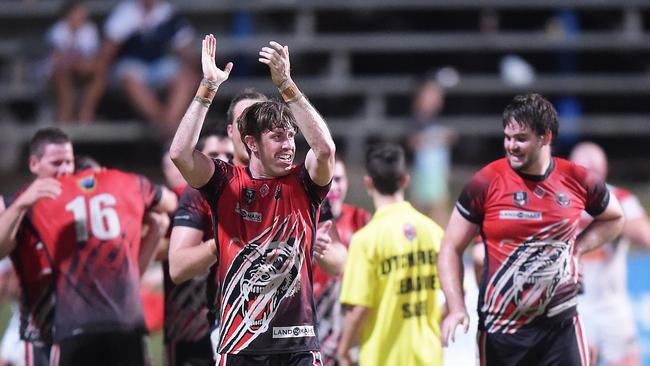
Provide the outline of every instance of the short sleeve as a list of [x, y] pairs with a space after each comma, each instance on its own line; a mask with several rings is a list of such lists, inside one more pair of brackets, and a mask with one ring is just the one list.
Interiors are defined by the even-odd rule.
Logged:
[[354, 235], [350, 244], [348, 258], [347, 257], [342, 283], [340, 302], [349, 305], [358, 305], [372, 308], [377, 306], [376, 292], [375, 289], [378, 281], [377, 274], [371, 254], [362, 240], [362, 236]]
[[331, 179], [328, 184], [324, 186], [320, 186], [315, 183], [311, 178], [304, 164], [299, 167], [299, 179], [303, 187], [314, 204], [320, 205], [325, 198], [330, 189], [331, 183]]
[[610, 193], [604, 181], [591, 172], [587, 172], [586, 177], [584, 180], [587, 194], [585, 206], [585, 211], [592, 216], [597, 216], [604, 212], [609, 203], [610, 197]]
[[124, 41], [136, 31], [141, 17], [140, 11], [137, 4], [133, 1], [124, 1], [119, 3], [109, 16], [104, 26], [104, 31], [107, 38], [113, 42], [120, 43]]
[[328, 220], [332, 220], [334, 218], [332, 212], [331, 206], [329, 200], [325, 199], [322, 204], [320, 208], [319, 220], [317, 221], [320, 223]]
[[456, 207], [459, 212], [464, 218], [473, 223], [479, 225], [482, 223], [484, 215], [484, 203], [486, 198], [489, 185], [489, 180], [484, 171], [484, 169], [473, 176], [470, 180], [464, 187], [459, 196]]
[[180, 226], [191, 227], [203, 231], [211, 226], [211, 221], [208, 212], [206, 212], [203, 197], [199, 191], [187, 186], [181, 195], [179, 205], [173, 219], [173, 227]]
[[156, 206], [160, 201], [162, 197], [162, 188], [158, 185], [153, 184], [146, 177], [142, 176], [138, 176], [140, 183], [141, 190], [146, 209], [146, 211]]
[[96, 26], [92, 23], [86, 23], [83, 27], [78, 36], [78, 46], [80, 51], [84, 56], [88, 57], [96, 55], [99, 49], [100, 40], [98, 31]]
[[230, 164], [217, 159], [212, 159], [215, 166], [214, 172], [210, 180], [202, 187], [197, 188], [210, 206], [214, 206], [229, 180], [234, 176], [234, 167]]

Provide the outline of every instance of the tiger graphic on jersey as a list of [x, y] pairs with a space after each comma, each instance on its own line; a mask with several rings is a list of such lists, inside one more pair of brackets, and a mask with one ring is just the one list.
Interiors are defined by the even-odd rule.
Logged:
[[244, 347], [259, 335], [269, 330], [269, 325], [283, 299], [293, 296], [300, 288], [300, 270], [304, 261], [304, 252], [300, 249], [304, 238], [304, 230], [297, 239], [295, 236], [299, 221], [304, 226], [304, 221], [300, 218], [291, 224], [290, 215], [281, 220], [276, 216], [272, 226], [245, 246], [233, 261], [226, 276], [224, 298], [221, 313], [225, 315], [222, 320], [222, 328], [230, 331], [223, 335], [220, 344], [227, 346], [244, 343]]
[[[543, 313], [554, 297], [558, 288], [564, 283], [568, 283], [574, 278], [571, 263], [569, 235], [575, 231], [576, 223], [570, 224], [568, 218], [558, 223], [552, 225], [523, 243], [511, 254], [490, 280], [487, 286], [487, 292], [486, 301], [481, 310], [486, 314], [485, 325], [489, 332], [495, 332], [502, 331], [512, 323], [522, 319], [527, 323]], [[511, 303], [515, 305], [515, 309], [506, 320], [499, 320], [499, 317]], [[515, 331], [510, 327], [509, 332]]]

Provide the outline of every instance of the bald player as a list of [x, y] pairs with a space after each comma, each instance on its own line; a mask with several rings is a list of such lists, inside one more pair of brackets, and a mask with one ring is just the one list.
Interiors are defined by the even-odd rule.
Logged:
[[[650, 221], [645, 210], [635, 195], [628, 191], [608, 184], [609, 191], [618, 198], [622, 207], [626, 220], [623, 230], [620, 236], [594, 251], [582, 256], [582, 268], [584, 276], [584, 294], [579, 297], [579, 311], [584, 321], [592, 355], [604, 364], [610, 366], [632, 366], [641, 365], [640, 354], [631, 303], [628, 297], [626, 287], [626, 277], [627, 273], [626, 258], [630, 244], [650, 249]], [[585, 142], [577, 145], [570, 154], [570, 160], [592, 171], [605, 180], [608, 172], [608, 162], [604, 150], [593, 142]], [[591, 218], [583, 214], [582, 227], [589, 223]]]

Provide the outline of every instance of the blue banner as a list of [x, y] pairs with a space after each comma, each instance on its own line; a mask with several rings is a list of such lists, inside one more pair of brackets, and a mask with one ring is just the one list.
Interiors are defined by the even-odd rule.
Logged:
[[628, 260], [628, 288], [634, 311], [635, 320], [639, 337], [639, 344], [643, 366], [650, 366], [650, 254], [636, 251], [631, 251]]

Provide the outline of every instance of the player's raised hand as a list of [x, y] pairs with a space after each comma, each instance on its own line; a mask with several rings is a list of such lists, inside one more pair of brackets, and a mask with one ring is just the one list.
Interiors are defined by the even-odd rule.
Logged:
[[202, 57], [201, 59], [202, 63], [203, 77], [208, 80], [213, 81], [220, 84], [227, 80], [233, 67], [233, 62], [228, 62], [222, 70], [217, 67], [215, 62], [216, 50], [216, 38], [211, 34], [205, 36], [202, 45]]
[[53, 199], [59, 196], [61, 192], [61, 183], [57, 180], [53, 178], [38, 178], [17, 198], [17, 204], [23, 207], [28, 208], [34, 205], [39, 200], [43, 198], [49, 198]]
[[442, 323], [441, 332], [441, 339], [443, 347], [447, 347], [449, 343], [449, 338], [451, 337], [452, 342], [455, 342], [455, 332], [458, 325], [462, 325], [464, 333], [467, 333], [469, 329], [469, 316], [465, 310], [459, 311], [451, 312], [445, 317]]
[[259, 62], [263, 63], [269, 66], [273, 83], [276, 87], [280, 87], [286, 80], [290, 79], [290, 68], [289, 51], [288, 46], [283, 46], [274, 41], [270, 41], [268, 46], [262, 48], [259, 53]]

